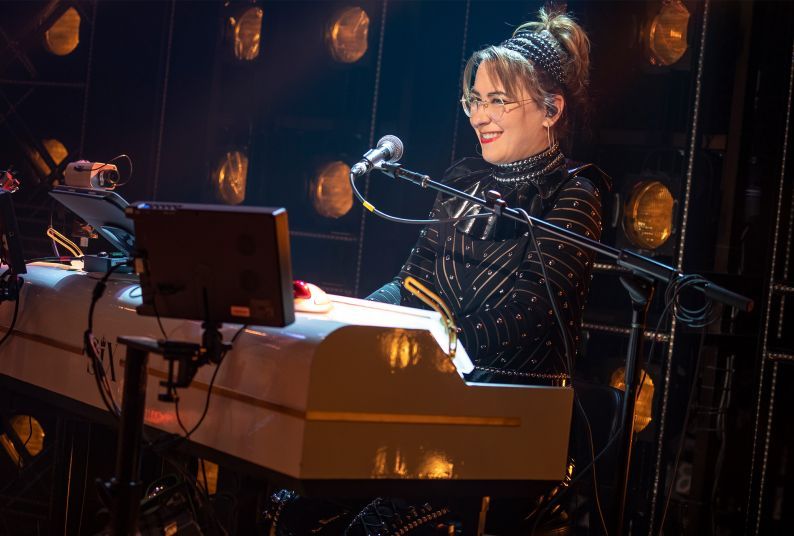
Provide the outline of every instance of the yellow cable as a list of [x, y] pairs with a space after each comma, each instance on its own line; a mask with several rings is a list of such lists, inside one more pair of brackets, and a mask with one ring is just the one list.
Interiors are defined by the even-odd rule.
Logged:
[[407, 276], [403, 282], [403, 286], [410, 292], [424, 303], [440, 314], [448, 331], [449, 339], [449, 354], [451, 358], [454, 358], [457, 346], [457, 327], [454, 321], [454, 317], [447, 305], [438, 295], [412, 276]]
[[52, 227], [49, 227], [46, 232], [47, 236], [68, 250], [75, 257], [83, 257], [84, 254], [78, 245]]

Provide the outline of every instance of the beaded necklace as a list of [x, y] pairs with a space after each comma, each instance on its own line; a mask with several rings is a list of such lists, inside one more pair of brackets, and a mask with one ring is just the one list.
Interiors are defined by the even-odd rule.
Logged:
[[548, 173], [560, 165], [564, 160], [564, 156], [559, 149], [559, 145], [556, 141], [551, 147], [540, 153], [523, 160], [506, 164], [498, 164], [493, 174], [495, 180], [501, 184], [508, 184], [513, 185], [519, 183], [533, 180]]

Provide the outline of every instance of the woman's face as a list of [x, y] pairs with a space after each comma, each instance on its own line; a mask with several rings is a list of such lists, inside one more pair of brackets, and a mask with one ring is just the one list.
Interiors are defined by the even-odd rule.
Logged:
[[[494, 164], [505, 164], [521, 160], [543, 151], [549, 146], [549, 140], [546, 125], [553, 124], [553, 118], [546, 117], [544, 107], [533, 101], [522, 87], [518, 95], [507, 94], [504, 87], [493, 74], [488, 64], [484, 62], [477, 70], [474, 84], [471, 91], [473, 97], [490, 104], [487, 108], [481, 106], [470, 116], [470, 123], [474, 130], [482, 147], [482, 156], [488, 162]], [[498, 107], [492, 104], [496, 98], [508, 102], [516, 102], [520, 104], [507, 104], [501, 117], [495, 118], [495, 111]]]

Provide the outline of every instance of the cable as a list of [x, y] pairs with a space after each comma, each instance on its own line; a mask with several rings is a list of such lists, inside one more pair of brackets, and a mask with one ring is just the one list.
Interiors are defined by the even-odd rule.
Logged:
[[[7, 331], [0, 340], [0, 346], [8, 340], [13, 333], [18, 316], [19, 306], [21, 299], [21, 293], [18, 293], [17, 297], [15, 301], [14, 310], [10, 326], [9, 326]], [[5, 277], [8, 272], [7, 270], [6, 272], [2, 274], [2, 277]]]
[[[47, 229], [46, 234], [51, 240], [60, 244], [66, 248], [75, 257], [83, 257], [84, 255], [80, 247], [64, 235], [51, 226]], [[57, 248], [55, 248], [56, 252]]]
[[701, 360], [705, 336], [705, 332], [701, 332], [701, 339], [693, 372], [693, 378], [687, 402], [683, 426], [670, 478], [670, 482], [666, 496], [663, 510], [660, 518], [659, 535], [661, 536], [666, 518], [679, 463], [685, 441], [687, 429], [691, 415], [692, 403], [696, 387], [697, 387]]
[[116, 403], [100, 357], [97, 342], [93, 335], [93, 317], [96, 304], [103, 295], [106, 289], [107, 282], [112, 274], [123, 266], [127, 266], [129, 263], [122, 263], [111, 267], [97, 283], [94, 288], [88, 314], [88, 327], [84, 334], [84, 350], [91, 361], [93, 373], [98, 390], [104, 404], [110, 413], [117, 418], [121, 415], [121, 411]]
[[113, 185], [109, 188], [103, 188], [107, 190], [112, 190], [119, 186], [123, 186], [130, 182], [131, 178], [133, 174], [133, 166], [132, 159], [128, 155], [124, 154], [119, 154], [108, 161], [101, 166], [91, 169], [92, 173], [100, 170], [107, 167], [112, 163], [122, 158], [126, 159], [129, 165], [130, 170], [126, 180], [123, 182], [117, 183]]
[[349, 176], [352, 189], [354, 194], [366, 209], [378, 216], [389, 221], [400, 223], [416, 225], [430, 225], [457, 222], [472, 219], [489, 217], [496, 215], [492, 212], [488, 212], [465, 216], [458, 218], [434, 219], [412, 219], [393, 216], [377, 209], [370, 203], [366, 199], [360, 192], [355, 184], [356, 175], [351, 172]]

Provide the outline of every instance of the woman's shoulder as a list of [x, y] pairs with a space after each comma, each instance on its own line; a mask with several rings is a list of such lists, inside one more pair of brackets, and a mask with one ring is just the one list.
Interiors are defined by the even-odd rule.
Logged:
[[607, 192], [611, 190], [612, 186], [612, 178], [600, 168], [592, 163], [582, 163], [569, 160], [565, 162], [565, 168], [564, 172], [566, 177], [562, 185], [562, 189], [577, 188], [582, 188], [593, 191], [597, 190]]

